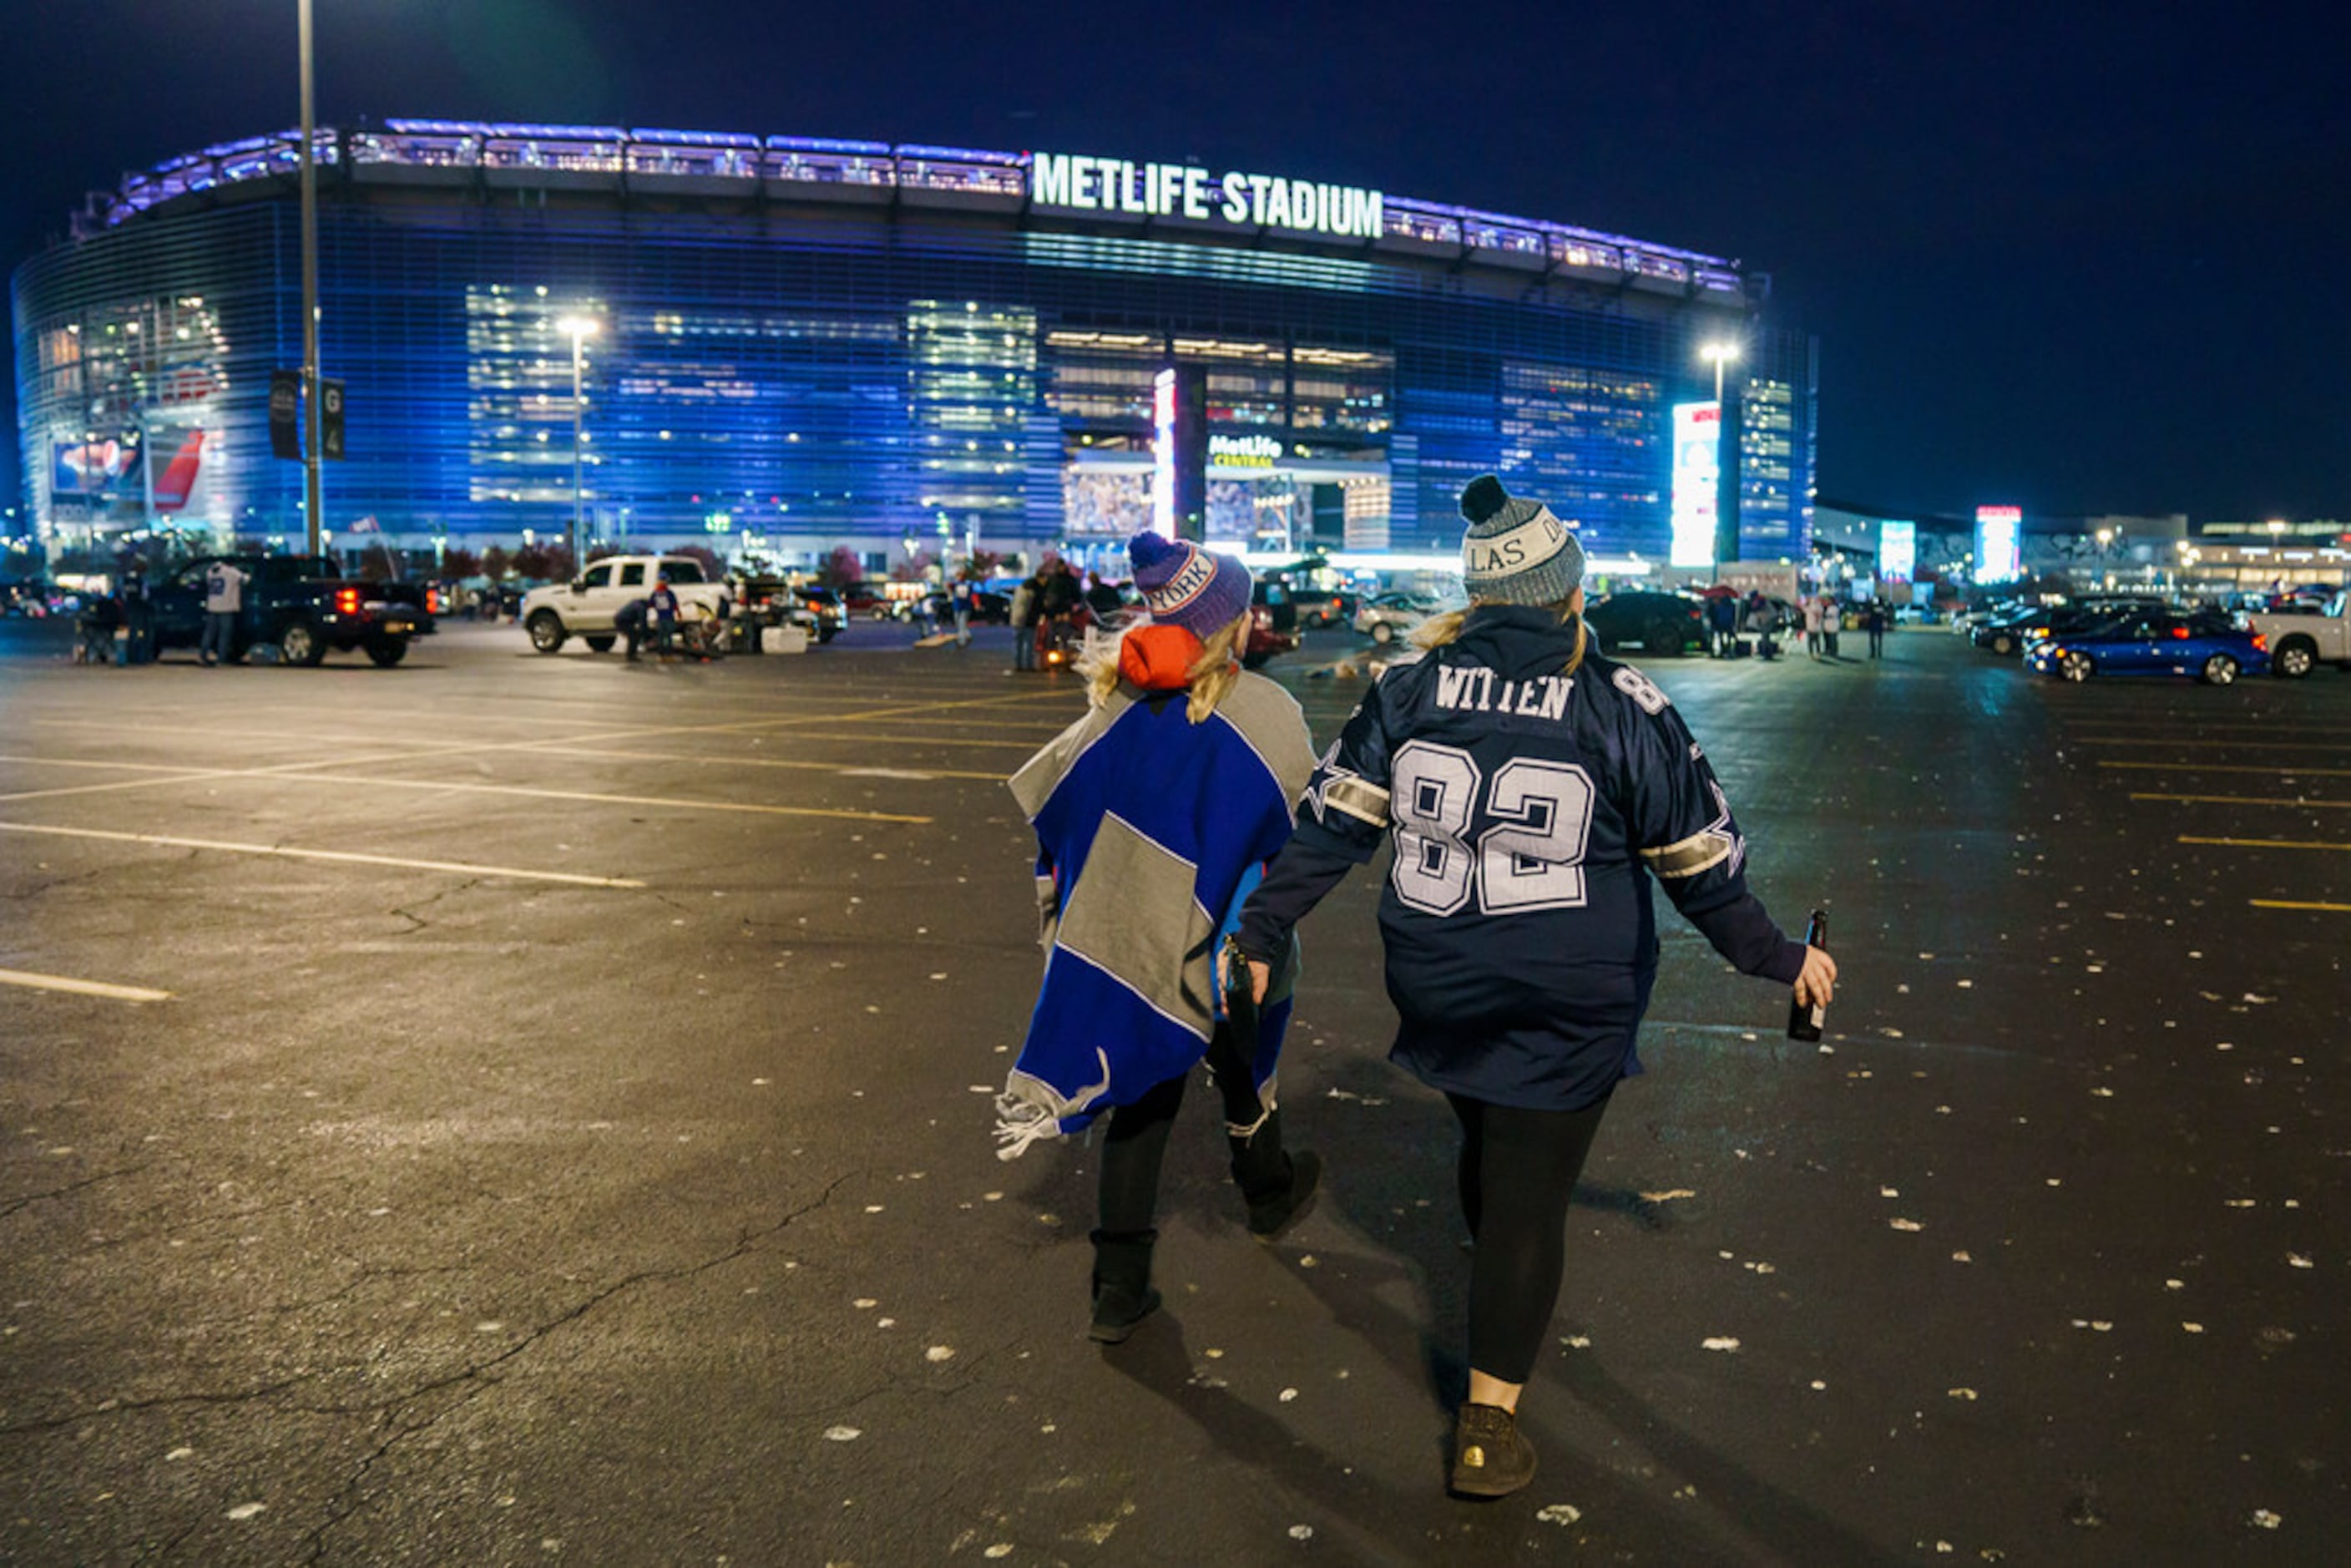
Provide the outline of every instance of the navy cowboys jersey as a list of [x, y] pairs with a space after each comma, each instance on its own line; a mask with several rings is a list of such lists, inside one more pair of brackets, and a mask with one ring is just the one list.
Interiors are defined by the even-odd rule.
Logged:
[[1577, 634], [1543, 610], [1489, 606], [1477, 611], [1458, 641], [1387, 671], [1320, 761], [1303, 799], [1298, 834], [1260, 892], [1256, 931], [1245, 920], [1244, 946], [1266, 946], [1337, 879], [1311, 868], [1369, 860], [1385, 837], [1395, 852], [1381, 906], [1388, 988], [1403, 1020], [1395, 1054], [1433, 1086], [1502, 1103], [1571, 1110], [1596, 1101], [1637, 1063], [1632, 1049], [1657, 964], [1651, 878], [1737, 968], [1792, 983], [1803, 957], [1745, 887], [1745, 843], [1714, 771], [1664, 693], [1636, 669], [1589, 653], [1572, 674], [1563, 673]]

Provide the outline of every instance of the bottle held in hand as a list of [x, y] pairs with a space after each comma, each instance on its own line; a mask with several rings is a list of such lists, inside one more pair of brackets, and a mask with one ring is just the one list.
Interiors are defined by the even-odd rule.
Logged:
[[[1801, 1041], [1816, 1042], [1822, 1040], [1826, 1004], [1819, 1002], [1808, 1003], [1792, 998], [1787, 1032], [1789, 1039]], [[1811, 914], [1805, 938], [1807, 946], [1827, 950], [1827, 917], [1824, 911], [1814, 909]]]

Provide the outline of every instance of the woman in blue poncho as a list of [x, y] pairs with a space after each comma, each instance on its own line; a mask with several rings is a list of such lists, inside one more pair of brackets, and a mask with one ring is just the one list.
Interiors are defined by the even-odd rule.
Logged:
[[1214, 951], [1244, 895], [1292, 831], [1292, 808], [1315, 765], [1303, 716], [1287, 692], [1238, 666], [1250, 617], [1251, 579], [1238, 561], [1145, 531], [1129, 544], [1135, 579], [1150, 614], [1089, 664], [1091, 710], [1019, 770], [1009, 785], [1039, 836], [1037, 878], [1048, 965], [1019, 1059], [998, 1102], [1000, 1155], [1009, 1160], [1037, 1140], [1076, 1133], [1109, 1112], [1101, 1176], [1091, 1337], [1121, 1343], [1161, 1301], [1149, 1283], [1160, 1164], [1190, 1069], [1206, 1059], [1223, 1099], [1235, 1178], [1247, 1200], [1250, 1231], [1270, 1239], [1303, 1211], [1320, 1168], [1311, 1153], [1285, 1154], [1273, 1085], [1294, 956], [1261, 1004], [1256, 1040], [1241, 1040], [1219, 1009]]

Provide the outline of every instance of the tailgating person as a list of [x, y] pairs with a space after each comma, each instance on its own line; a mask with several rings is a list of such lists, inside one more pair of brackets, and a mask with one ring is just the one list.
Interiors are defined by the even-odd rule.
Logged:
[[632, 597], [615, 612], [614, 627], [626, 643], [625, 659], [629, 662], [640, 662], [640, 646], [646, 634], [647, 601], [643, 597]]
[[1802, 597], [1800, 603], [1803, 622], [1806, 651], [1809, 657], [1818, 659], [1822, 647], [1823, 601], [1821, 596], [1810, 595]]
[[121, 607], [111, 595], [83, 594], [75, 622], [78, 641], [76, 652], [79, 662], [89, 664], [102, 664], [113, 662], [116, 655], [116, 632], [123, 626]]
[[1863, 611], [1863, 622], [1868, 642], [1868, 658], [1877, 661], [1881, 656], [1888, 618], [1886, 608], [1883, 601], [1872, 598]]
[[950, 601], [956, 638], [959, 645], [967, 645], [970, 640], [969, 624], [974, 608], [975, 586], [969, 577], [958, 577], [950, 585]]
[[1039, 605], [1040, 622], [1037, 640], [1040, 659], [1056, 636], [1064, 634], [1082, 601], [1076, 573], [1066, 559], [1056, 559], [1045, 565], [1041, 574]]
[[644, 601], [645, 613], [651, 623], [655, 650], [665, 658], [674, 651], [680, 602], [665, 574], [656, 577], [655, 588]]
[[1032, 573], [1016, 586], [1010, 595], [1008, 619], [1013, 633], [1013, 673], [1028, 673], [1037, 669], [1036, 625], [1039, 581], [1036, 574]]
[[236, 625], [247, 574], [228, 560], [215, 560], [207, 568], [204, 578], [204, 622], [199, 643], [199, 663], [209, 667], [217, 659], [225, 662], [235, 657]]
[[1019, 769], [1009, 786], [1039, 837], [1037, 876], [1048, 962], [1020, 1054], [997, 1103], [1001, 1158], [1012, 1158], [1037, 1141], [1077, 1133], [1108, 1113], [1101, 1163], [1090, 1338], [1120, 1343], [1162, 1301], [1150, 1284], [1161, 1160], [1192, 1069], [1207, 1061], [1222, 1103], [1232, 1176], [1241, 1189], [1251, 1234], [1270, 1239], [1300, 1215], [1316, 1186], [1321, 1164], [1310, 1152], [1286, 1153], [1273, 1077], [1290, 1004], [1288, 947], [1270, 955], [1278, 977], [1264, 997], [1254, 1038], [1241, 1038], [1221, 1010], [1210, 945], [1267, 861], [1290, 835], [1293, 806], [1314, 765], [1310, 737], [1295, 699], [1238, 664], [1249, 622], [1251, 579], [1238, 560], [1144, 531], [1129, 543], [1150, 621], [1103, 642], [1085, 664], [1090, 711]]
[[1725, 592], [1714, 596], [1708, 601], [1707, 609], [1708, 622], [1711, 631], [1711, 656], [1727, 659], [1737, 653], [1739, 606], [1735, 594]]
[[1829, 590], [1823, 589], [1818, 597], [1823, 654], [1832, 659], [1840, 657], [1839, 640], [1844, 613], [1842, 602]]
[[1259, 986], [1290, 950], [1295, 924], [1392, 833], [1395, 853], [1379, 908], [1389, 993], [1402, 1019], [1391, 1058], [1447, 1097], [1462, 1129], [1458, 1192], [1474, 1246], [1469, 1285], [1468, 1399], [1458, 1411], [1449, 1481], [1458, 1494], [1504, 1496], [1531, 1480], [1536, 1457], [1515, 1420], [1520, 1395], [1544, 1344], [1562, 1280], [1568, 1202], [1616, 1082], [1641, 1070], [1634, 1048], [1658, 962], [1650, 878], [1738, 970], [1792, 986], [1797, 999], [1826, 1001], [1836, 972], [1827, 954], [1787, 938], [1743, 882], [1746, 846], [1709, 765], [1663, 692], [1636, 670], [1594, 653], [1582, 617], [1584, 557], [1574, 537], [1541, 504], [1514, 497], [1490, 475], [1464, 490], [1466, 610], [1435, 617], [1415, 633], [1426, 655], [1389, 666], [1313, 772], [1295, 835], [1245, 904], [1238, 943]]

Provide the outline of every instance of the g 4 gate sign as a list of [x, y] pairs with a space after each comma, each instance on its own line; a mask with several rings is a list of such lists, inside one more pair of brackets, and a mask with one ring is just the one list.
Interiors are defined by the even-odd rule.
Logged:
[[1381, 192], [1235, 171], [1217, 176], [1199, 167], [1040, 152], [1031, 155], [1029, 194], [1035, 204], [1080, 211], [1100, 211], [1221, 223], [1241, 227], [1285, 229], [1335, 237], [1374, 239], [1382, 234], [1383, 206]]

